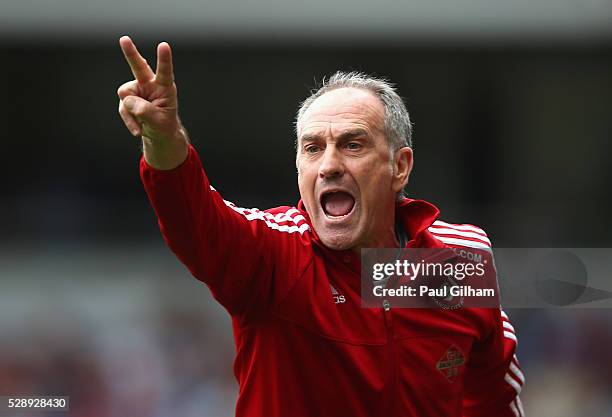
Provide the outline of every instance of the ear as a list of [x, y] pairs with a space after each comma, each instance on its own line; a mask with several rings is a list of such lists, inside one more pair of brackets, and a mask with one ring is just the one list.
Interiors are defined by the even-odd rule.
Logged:
[[412, 170], [413, 164], [413, 153], [411, 148], [407, 147], [403, 147], [396, 152], [394, 157], [392, 187], [394, 192], [398, 193], [405, 187], [408, 182], [409, 176]]

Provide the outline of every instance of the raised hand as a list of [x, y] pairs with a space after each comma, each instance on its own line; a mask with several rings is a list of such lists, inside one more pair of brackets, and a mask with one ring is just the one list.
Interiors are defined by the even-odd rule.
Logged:
[[117, 92], [119, 97], [119, 113], [129, 131], [135, 136], [142, 136], [145, 158], [152, 166], [162, 169], [171, 169], [178, 165], [185, 159], [187, 152], [187, 138], [178, 116], [177, 91], [174, 81], [172, 57], [172, 52], [169, 44], [164, 42], [160, 43], [157, 48], [157, 64], [155, 74], [144, 58], [140, 55], [135, 45], [128, 36], [122, 36], [119, 41], [122, 50], [135, 78], [119, 87]]

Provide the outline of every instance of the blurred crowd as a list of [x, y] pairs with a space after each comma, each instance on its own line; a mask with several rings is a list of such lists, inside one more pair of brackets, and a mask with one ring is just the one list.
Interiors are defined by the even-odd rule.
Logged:
[[[0, 395], [54, 395], [69, 396], [69, 412], [63, 414], [76, 417], [109, 417], [118, 416], [160, 417], [171, 416], [179, 417], [232, 416], [237, 387], [231, 373], [232, 347], [219, 343], [204, 317], [183, 312], [165, 311], [149, 322], [128, 326], [124, 323], [96, 327], [72, 313], [51, 317], [44, 313], [22, 323], [20, 331], [5, 333], [0, 346]], [[49, 412], [35, 414], [59, 417], [63, 413]]]
[[[47, 276], [33, 276], [33, 270], [23, 271], [23, 276], [13, 273], [4, 283], [4, 290], [0, 298], [0, 395], [21, 396], [52, 395], [69, 396], [69, 412], [38, 412], [33, 415], [84, 417], [167, 417], [215, 417], [232, 416], [238, 388], [232, 374], [233, 351], [229, 318], [222, 324], [223, 313], [210, 299], [204, 286], [186, 277], [187, 273], [158, 272], [164, 268], [156, 264], [156, 272], [135, 280], [109, 270], [106, 262], [115, 256], [92, 252], [85, 257], [100, 259], [100, 267], [106, 270], [100, 277], [83, 277], [82, 259], [72, 259], [73, 268], [60, 266], [52, 254], [43, 263], [49, 266]], [[35, 283], [44, 279], [56, 282], [55, 292]], [[170, 257], [166, 257], [173, 267], [177, 267]], [[116, 268], [122, 270], [128, 266], [124, 263]], [[71, 268], [75, 273], [71, 276], [65, 276]]]

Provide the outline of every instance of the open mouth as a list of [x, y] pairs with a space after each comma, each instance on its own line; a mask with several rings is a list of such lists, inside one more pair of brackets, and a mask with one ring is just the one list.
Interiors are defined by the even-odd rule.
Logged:
[[355, 200], [353, 196], [346, 192], [342, 191], [334, 191], [332, 192], [324, 193], [321, 197], [321, 205], [327, 217], [336, 219], [346, 217], [352, 212], [355, 205]]

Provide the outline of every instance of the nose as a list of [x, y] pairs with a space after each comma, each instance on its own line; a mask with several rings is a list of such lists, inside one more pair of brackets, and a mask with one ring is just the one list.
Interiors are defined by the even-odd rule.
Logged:
[[337, 177], [341, 177], [344, 173], [345, 169], [341, 156], [338, 151], [334, 146], [327, 146], [324, 153], [321, 163], [319, 167], [319, 177], [323, 179], [328, 179]]

